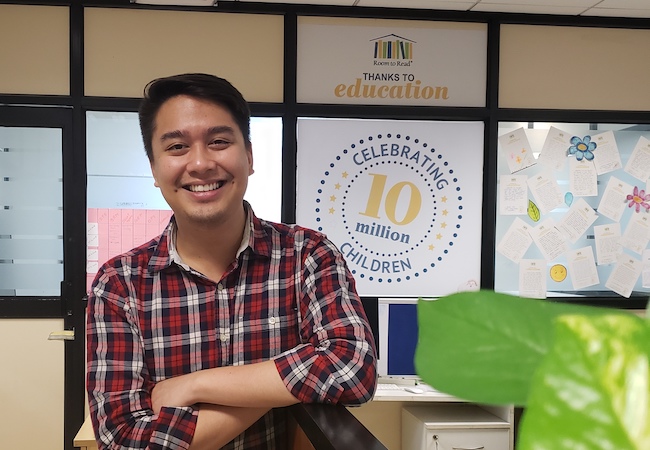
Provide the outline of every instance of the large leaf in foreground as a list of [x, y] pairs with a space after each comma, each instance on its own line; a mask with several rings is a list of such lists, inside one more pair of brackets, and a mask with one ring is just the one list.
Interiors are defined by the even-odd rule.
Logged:
[[649, 381], [650, 361], [650, 328], [648, 323], [641, 319], [630, 315], [597, 317], [569, 316], [558, 318], [555, 344], [536, 372], [530, 396], [520, 429], [517, 449], [554, 450], [596, 449], [637, 450], [650, 450], [650, 386]]
[[415, 361], [417, 374], [427, 383], [441, 391], [474, 402], [525, 405], [534, 371], [552, 345], [555, 318], [564, 314], [602, 314], [612, 311], [608, 309], [522, 298], [483, 290], [455, 294], [435, 300], [419, 300], [418, 305], [418, 317], [419, 335]]

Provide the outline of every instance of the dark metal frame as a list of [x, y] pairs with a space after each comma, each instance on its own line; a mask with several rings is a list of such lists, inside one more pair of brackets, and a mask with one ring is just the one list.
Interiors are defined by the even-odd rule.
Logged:
[[[621, 123], [650, 123], [647, 111], [554, 110], [540, 109], [502, 109], [498, 107], [499, 53], [500, 28], [503, 24], [545, 25], [583, 27], [650, 29], [650, 19], [633, 19], [445, 11], [392, 8], [375, 8], [277, 4], [223, 1], [216, 7], [190, 7], [182, 10], [221, 13], [275, 14], [284, 16], [284, 101], [280, 103], [251, 103], [252, 114], [262, 116], [280, 116], [283, 120], [283, 154], [282, 219], [287, 222], [295, 222], [296, 184], [296, 125], [298, 117], [333, 117], [435, 120], [477, 120], [485, 122], [483, 198], [483, 230], [481, 276], [481, 287], [488, 289], [493, 288], [495, 247], [497, 126], [500, 121], [539, 121]], [[298, 16], [315, 16], [473, 22], [487, 23], [488, 38], [486, 107], [476, 108], [299, 104], [296, 98], [297, 47], [297, 28]], [[65, 1], [43, 0], [0, 0], [0, 4], [67, 6], [70, 12], [70, 95], [52, 96], [0, 94], [0, 125], [53, 126], [63, 128], [64, 150], [64, 249], [65, 279], [61, 298], [0, 298], [0, 318], [64, 318], [65, 329], [76, 330], [77, 339], [66, 342], [66, 358], [65, 449], [72, 449], [72, 439], [83, 421], [84, 401], [84, 356], [85, 234], [86, 194], [85, 113], [90, 110], [136, 111], [138, 98], [89, 97], [84, 95], [84, 60], [83, 55], [84, 7], [180, 10], [176, 7], [156, 7], [132, 4], [129, 0], [73, 0]], [[646, 305], [645, 297], [625, 300], [613, 298], [581, 298], [581, 303], [624, 308], [643, 309]], [[551, 301], [571, 301], [571, 299], [556, 298]]]
[[374, 450], [388, 450], [385, 446], [349, 411], [342, 405], [312, 404], [297, 404], [287, 408], [290, 419], [295, 421], [315, 450], [349, 450], [353, 449]]

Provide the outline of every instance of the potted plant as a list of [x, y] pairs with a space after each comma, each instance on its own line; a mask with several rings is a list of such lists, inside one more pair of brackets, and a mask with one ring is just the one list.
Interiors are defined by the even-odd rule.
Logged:
[[632, 313], [620, 310], [523, 298], [482, 290], [451, 295], [435, 300], [420, 299], [418, 303], [419, 337], [415, 360], [416, 369], [420, 377], [435, 389], [475, 403], [521, 406], [525, 408], [518, 431], [516, 450], [577, 450], [581, 449], [650, 450], [650, 322]]

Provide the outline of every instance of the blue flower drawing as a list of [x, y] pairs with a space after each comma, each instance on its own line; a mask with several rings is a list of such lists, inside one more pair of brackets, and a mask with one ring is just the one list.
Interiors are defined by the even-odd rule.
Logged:
[[569, 149], [569, 155], [574, 155], [578, 161], [581, 161], [583, 158], [589, 161], [594, 160], [594, 155], [593, 151], [596, 149], [597, 145], [595, 142], [591, 142], [591, 136], [588, 135], [581, 139], [577, 136], [573, 136], [570, 141], [572, 145]]

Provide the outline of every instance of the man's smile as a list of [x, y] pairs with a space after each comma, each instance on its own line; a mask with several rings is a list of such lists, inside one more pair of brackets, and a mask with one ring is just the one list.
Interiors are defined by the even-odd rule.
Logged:
[[216, 190], [223, 186], [226, 183], [223, 181], [218, 181], [220, 182], [209, 183], [211, 184], [197, 185], [193, 185], [185, 186], [185, 190], [186, 189], [192, 192], [206, 192]]

